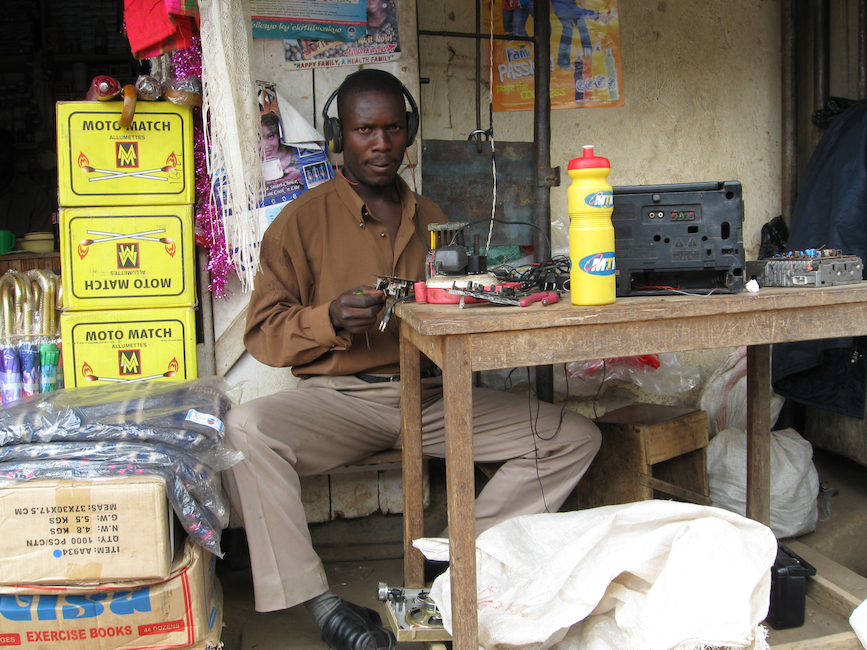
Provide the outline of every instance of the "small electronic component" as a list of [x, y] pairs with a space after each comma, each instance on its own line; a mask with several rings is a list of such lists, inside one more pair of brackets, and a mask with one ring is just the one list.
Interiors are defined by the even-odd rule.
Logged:
[[386, 603], [386, 613], [398, 642], [411, 641], [450, 641], [452, 636], [444, 629], [441, 615], [436, 605], [431, 599], [427, 590], [407, 588], [389, 588], [386, 583], [379, 583], [377, 599]]
[[823, 287], [856, 283], [862, 281], [863, 273], [863, 263], [860, 257], [853, 255], [842, 255], [840, 250], [830, 249], [819, 252], [815, 251], [797, 252], [784, 256], [746, 262], [746, 278], [755, 278], [763, 287]]

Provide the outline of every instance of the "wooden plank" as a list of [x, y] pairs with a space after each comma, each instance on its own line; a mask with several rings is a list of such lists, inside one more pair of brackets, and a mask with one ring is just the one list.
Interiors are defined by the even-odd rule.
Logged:
[[854, 632], [844, 632], [812, 639], [809, 639], [771, 646], [771, 650], [863, 650], [863, 647]]
[[607, 412], [599, 418], [600, 422], [616, 424], [645, 425], [656, 425], [696, 412], [695, 408], [636, 402], [629, 405]]
[[[651, 353], [673, 352], [867, 334], [867, 320], [860, 315], [867, 300], [867, 282], [856, 285], [807, 290], [788, 289], [792, 294], [772, 294], [772, 298], [722, 296], [685, 298], [676, 302], [665, 302], [678, 297], [655, 297], [659, 304], [651, 309], [641, 306], [649, 297], [629, 297], [604, 307], [585, 308], [568, 305], [568, 296], [556, 304], [543, 308], [535, 304], [527, 308], [474, 305], [462, 310], [454, 306], [431, 305], [401, 302], [395, 307], [396, 313], [410, 325], [407, 335], [422, 352], [442, 366], [442, 335], [468, 333], [472, 335], [472, 370], [488, 370]], [[859, 288], [843, 292], [833, 291], [847, 286]], [[636, 327], [640, 327], [641, 336], [636, 336]]]
[[477, 606], [474, 509], [474, 477], [472, 427], [473, 414], [472, 389], [472, 370], [470, 364], [470, 342], [468, 336], [451, 336], [444, 342], [445, 362], [443, 370], [447, 503], [450, 545], [449, 543], [452, 610], [455, 614], [453, 621], [454, 650], [477, 650]]
[[662, 492], [673, 497], [696, 504], [710, 506], [712, 501], [707, 496], [650, 476], [643, 474], [639, 476], [639, 483], [644, 486], [656, 491]]
[[218, 376], [225, 376], [228, 372], [246, 351], [243, 341], [246, 324], [247, 308], [245, 307], [232, 321], [215, 342], [215, 354], [216, 372]]
[[[659, 321], [681, 321], [694, 318], [721, 317], [735, 319], [747, 314], [778, 315], [789, 311], [791, 323], [778, 323], [774, 329], [761, 332], [743, 331], [732, 321], [721, 320], [722, 326], [715, 332], [707, 332], [705, 337], [712, 342], [714, 334], [726, 340], [735, 337], [758, 337], [776, 340], [803, 340], [788, 338], [791, 328], [807, 333], [808, 327], [803, 327], [800, 318], [806, 316], [811, 324], [823, 322], [836, 330], [848, 331], [852, 327], [863, 331], [865, 326], [850, 309], [856, 304], [867, 302], [867, 282], [819, 289], [783, 288], [763, 288], [759, 294], [743, 293], [708, 296], [636, 296], [618, 299], [614, 304], [601, 306], [572, 306], [567, 293], [559, 302], [544, 307], [537, 303], [526, 308], [477, 304], [459, 310], [458, 306], [403, 302], [394, 307], [396, 314], [425, 336], [482, 332], [498, 332], [545, 328], [582, 327], [602, 324], [631, 323], [649, 324]], [[837, 324], [822, 314], [836, 313], [840, 308], [849, 315]], [[824, 338], [830, 335], [820, 327], [811, 338]], [[728, 347], [721, 343], [715, 347]]]
[[579, 508], [588, 508], [634, 502], [653, 498], [652, 490], [639, 484], [639, 474], [651, 474], [651, 467], [647, 461], [645, 447], [640, 430], [635, 426], [607, 423], [600, 421], [601, 448], [576, 488], [577, 504]]
[[852, 613], [862, 602], [818, 573], [807, 581], [807, 594], [814, 600], [818, 602], [831, 611], [848, 620]]
[[843, 566], [803, 543], [793, 539], [783, 540], [783, 544], [810, 564], [816, 569], [817, 573], [830, 581], [852, 596], [855, 602], [862, 602], [867, 599], [867, 578]]
[[[404, 340], [400, 347], [401, 395], [402, 402], [401, 415], [402, 453], [404, 492], [403, 540], [404, 544], [404, 587], [424, 588], [424, 557], [412, 544], [412, 540], [424, 537], [423, 488], [423, 473], [421, 416], [420, 354], [418, 348]], [[399, 322], [402, 334], [407, 326], [405, 322]]]
[[61, 267], [60, 252], [42, 253], [36, 253], [28, 252], [26, 253], [10, 253], [0, 256], [0, 274], [4, 274], [7, 270], [15, 270], [20, 272], [24, 272], [35, 269], [43, 269], [55, 271], [60, 271]]
[[770, 345], [754, 345], [747, 348], [747, 493], [746, 516], [766, 525], [770, 525], [770, 417], [769, 413], [770, 395]]
[[677, 457], [708, 445], [709, 440], [707, 414], [703, 411], [697, 411], [678, 418], [652, 426], [646, 427], [645, 439], [647, 446], [648, 462], [653, 465]]
[[707, 459], [706, 447], [696, 450], [654, 465], [652, 467], [652, 474], [654, 478], [680, 487], [696, 494], [701, 495], [701, 499], [697, 499], [693, 502], [709, 505], [709, 496], [707, 468]]

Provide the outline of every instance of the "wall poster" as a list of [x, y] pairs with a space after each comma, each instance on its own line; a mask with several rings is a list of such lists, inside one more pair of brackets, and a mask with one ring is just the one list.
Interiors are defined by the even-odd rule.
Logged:
[[346, 42], [331, 40], [284, 39], [285, 69], [300, 69], [390, 62], [399, 58], [401, 53], [397, 11], [394, 0], [366, 0], [366, 34], [353, 42]]
[[354, 41], [365, 34], [366, 16], [365, 0], [250, 0], [250, 9], [252, 20], [252, 37], [257, 38], [272, 38], [283, 39], [290, 38], [329, 39], [345, 41]]
[[[618, 9], [616, 0], [550, 0], [551, 42], [551, 77], [550, 88], [552, 109], [595, 107], [615, 107], [624, 105]], [[532, 42], [495, 39], [488, 47], [493, 49], [493, 111], [534, 110], [534, 85], [535, 60]], [[491, 29], [492, 19], [494, 34], [533, 36], [533, 0], [485, 0], [484, 8], [487, 30]]]

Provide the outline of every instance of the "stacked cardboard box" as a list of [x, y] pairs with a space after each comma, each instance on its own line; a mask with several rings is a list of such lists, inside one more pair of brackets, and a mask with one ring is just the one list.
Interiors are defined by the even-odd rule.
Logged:
[[[66, 387], [101, 384], [132, 391], [148, 382], [188, 380], [197, 377], [195, 349], [195, 283], [192, 203], [194, 194], [191, 108], [164, 102], [140, 102], [130, 128], [119, 127], [122, 102], [62, 102], [57, 105], [61, 264], [64, 308], [61, 326]], [[174, 534], [177, 486], [167, 488], [168, 477], [138, 473], [135, 460], [149, 455], [140, 442], [130, 461], [118, 460], [118, 472], [94, 472], [79, 480], [35, 478], [0, 486], [0, 555], [8, 560], [0, 568], [0, 645], [40, 650], [57, 647], [108, 650], [159, 648], [217, 648], [222, 624], [221, 595], [214, 573], [215, 556], [189, 538], [176, 544]], [[72, 463], [88, 463], [88, 451], [63, 450]], [[50, 441], [36, 457], [53, 459]], [[184, 409], [190, 405], [169, 401], [169, 405]]]
[[222, 621], [222, 594], [215, 573], [215, 556], [189, 540], [174, 544], [172, 510], [167, 505], [165, 483], [157, 477], [135, 476], [122, 478], [67, 481], [38, 480], [0, 488], [0, 520], [5, 534], [0, 538], [0, 554], [6, 559], [0, 568], [0, 645], [33, 650], [49, 650], [57, 647], [107, 650], [163, 648], [218, 648]]
[[166, 102], [139, 102], [130, 128], [119, 127], [122, 102], [62, 102], [57, 104], [58, 155], [58, 196], [60, 207], [60, 242], [64, 305], [61, 321], [66, 386], [75, 387], [89, 382], [104, 383], [151, 380], [183, 380], [197, 377], [194, 309], [196, 299], [192, 204], [195, 198], [191, 108]]

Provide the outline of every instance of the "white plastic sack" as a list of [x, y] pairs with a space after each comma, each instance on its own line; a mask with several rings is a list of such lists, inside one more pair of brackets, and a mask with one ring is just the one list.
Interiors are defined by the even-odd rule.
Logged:
[[[756, 522], [719, 509], [669, 501], [652, 500], [573, 512], [520, 516], [493, 527], [480, 535], [476, 543], [479, 645], [486, 650], [517, 648], [569, 650], [696, 650], [709, 647], [767, 649], [764, 628], [760, 625], [768, 611], [771, 572], [778, 546], [770, 529]], [[453, 631], [449, 570], [434, 581], [430, 594], [440, 609], [446, 630]], [[448, 540], [422, 538], [413, 543], [430, 559], [448, 559]]]
[[[747, 383], [746, 376], [747, 365], [746, 358], [746, 347], [740, 347], [731, 354], [712, 375], [705, 386], [700, 399], [700, 408], [708, 413], [709, 425], [709, 433], [711, 437], [728, 428], [747, 429], [746, 400]], [[770, 407], [770, 426], [776, 423], [785, 400], [772, 391]]]
[[855, 633], [861, 643], [862, 647], [867, 648], [867, 601], [865, 601], [854, 610], [849, 619], [849, 622]]
[[[818, 519], [818, 503], [819, 480], [817, 471], [812, 461], [812, 445], [793, 429], [771, 432], [771, 459], [770, 476], [771, 482], [770, 527], [778, 538], [794, 537], [815, 530]], [[746, 432], [740, 429], [731, 428], [722, 431], [710, 441], [707, 450], [709, 493], [712, 505], [740, 514], [746, 514], [746, 475], [747, 451]]]

